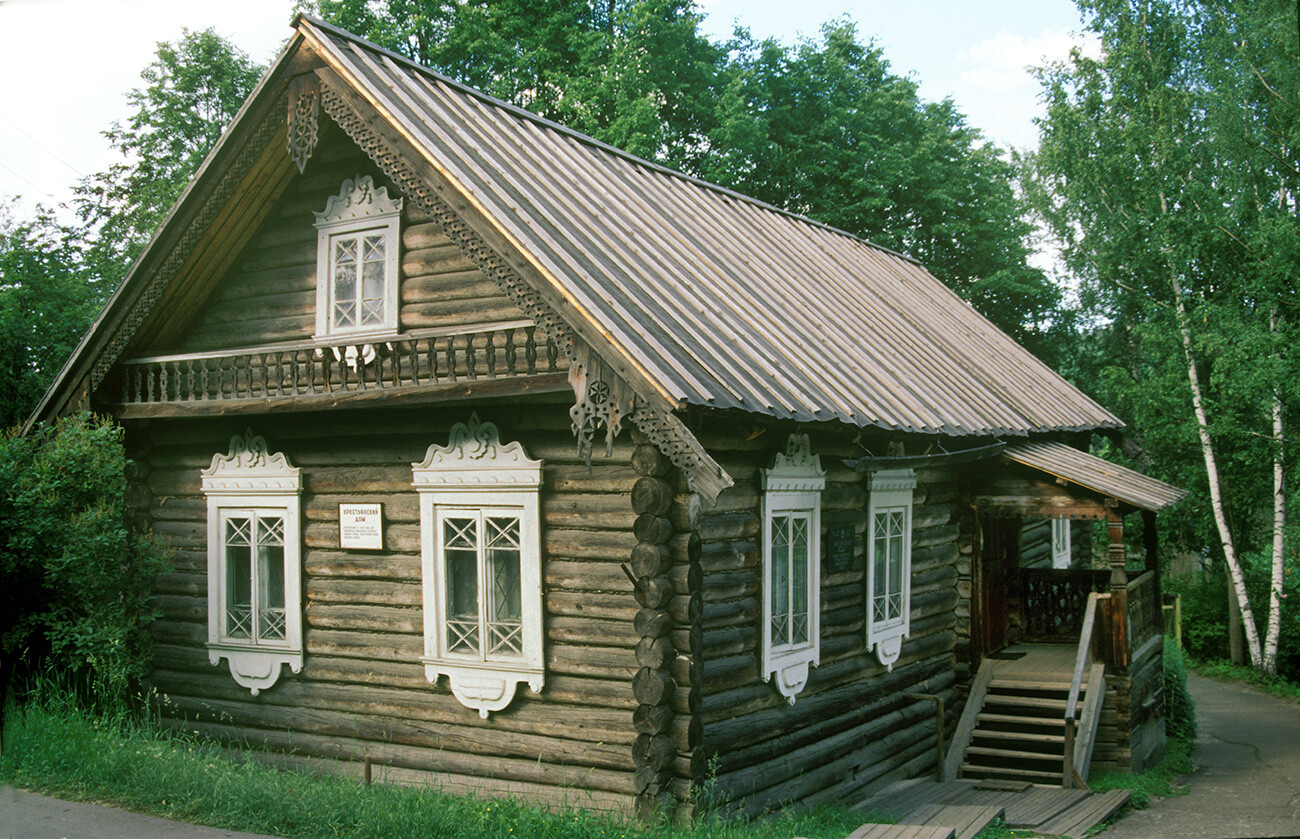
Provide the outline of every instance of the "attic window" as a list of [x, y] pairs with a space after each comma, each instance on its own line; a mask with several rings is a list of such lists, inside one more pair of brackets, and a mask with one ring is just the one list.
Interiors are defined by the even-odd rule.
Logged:
[[395, 333], [398, 326], [398, 257], [402, 198], [390, 199], [386, 187], [376, 187], [370, 175], [344, 181], [338, 195], [330, 197], [323, 212], [315, 212], [318, 233], [316, 337], [355, 335], [360, 337]]

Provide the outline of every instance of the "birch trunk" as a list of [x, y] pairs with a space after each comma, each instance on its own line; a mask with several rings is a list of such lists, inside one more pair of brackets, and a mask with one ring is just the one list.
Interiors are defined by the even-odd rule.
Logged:
[[1263, 666], [1260, 640], [1254, 616], [1247, 596], [1242, 572], [1224, 507], [1216, 455], [1210, 434], [1198, 372], [1195, 363], [1183, 292], [1176, 274], [1171, 274], [1171, 281], [1179, 332], [1182, 341], [1196, 420], [1198, 436], [1206, 466], [1213, 513], [1220, 536], [1227, 566], [1236, 592], [1252, 666], [1259, 669]]
[[[1284, 532], [1286, 524], [1286, 509], [1282, 406], [1280, 395], [1275, 391], [1272, 401], [1274, 496], [1274, 515], [1273, 544], [1268, 623], [1262, 658], [1262, 669], [1269, 674], [1276, 674], [1276, 663], [1280, 633], [1281, 604], [1284, 570]], [[1270, 312], [1270, 332], [1276, 334], [1278, 328], [1276, 304]]]

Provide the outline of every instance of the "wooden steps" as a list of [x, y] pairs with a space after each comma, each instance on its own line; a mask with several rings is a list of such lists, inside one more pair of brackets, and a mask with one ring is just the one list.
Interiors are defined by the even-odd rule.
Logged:
[[999, 674], [987, 660], [981, 667], [945, 766], [945, 778], [1022, 780], [1038, 784], [1067, 786], [1064, 768], [1065, 746], [1065, 714], [1070, 688], [1069, 681], [1053, 675]]

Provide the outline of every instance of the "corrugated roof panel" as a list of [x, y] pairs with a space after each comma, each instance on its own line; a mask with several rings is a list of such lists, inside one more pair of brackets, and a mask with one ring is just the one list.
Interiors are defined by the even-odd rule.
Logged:
[[1023, 435], [1035, 432], [1121, 426], [1118, 420], [1027, 353], [914, 262], [839, 231], [648, 163], [439, 76], [321, 23], [299, 23], [323, 44], [340, 71], [356, 81], [449, 178], [493, 220], [591, 321], [580, 328], [599, 329], [660, 391], [688, 404], [749, 410], [802, 421], [831, 420], [906, 431], [969, 435]]
[[1145, 510], [1158, 511], [1178, 502], [1187, 496], [1186, 491], [1061, 443], [1053, 442], [1023, 442], [1009, 445], [1002, 456]]

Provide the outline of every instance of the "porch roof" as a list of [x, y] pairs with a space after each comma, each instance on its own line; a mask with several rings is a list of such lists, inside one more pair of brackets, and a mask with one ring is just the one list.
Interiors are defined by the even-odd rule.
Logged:
[[1157, 512], [1186, 498], [1188, 492], [1059, 442], [1040, 441], [1015, 443], [1007, 446], [1002, 456], [1009, 460], [1047, 473], [1059, 479], [1073, 483], [1139, 509]]

